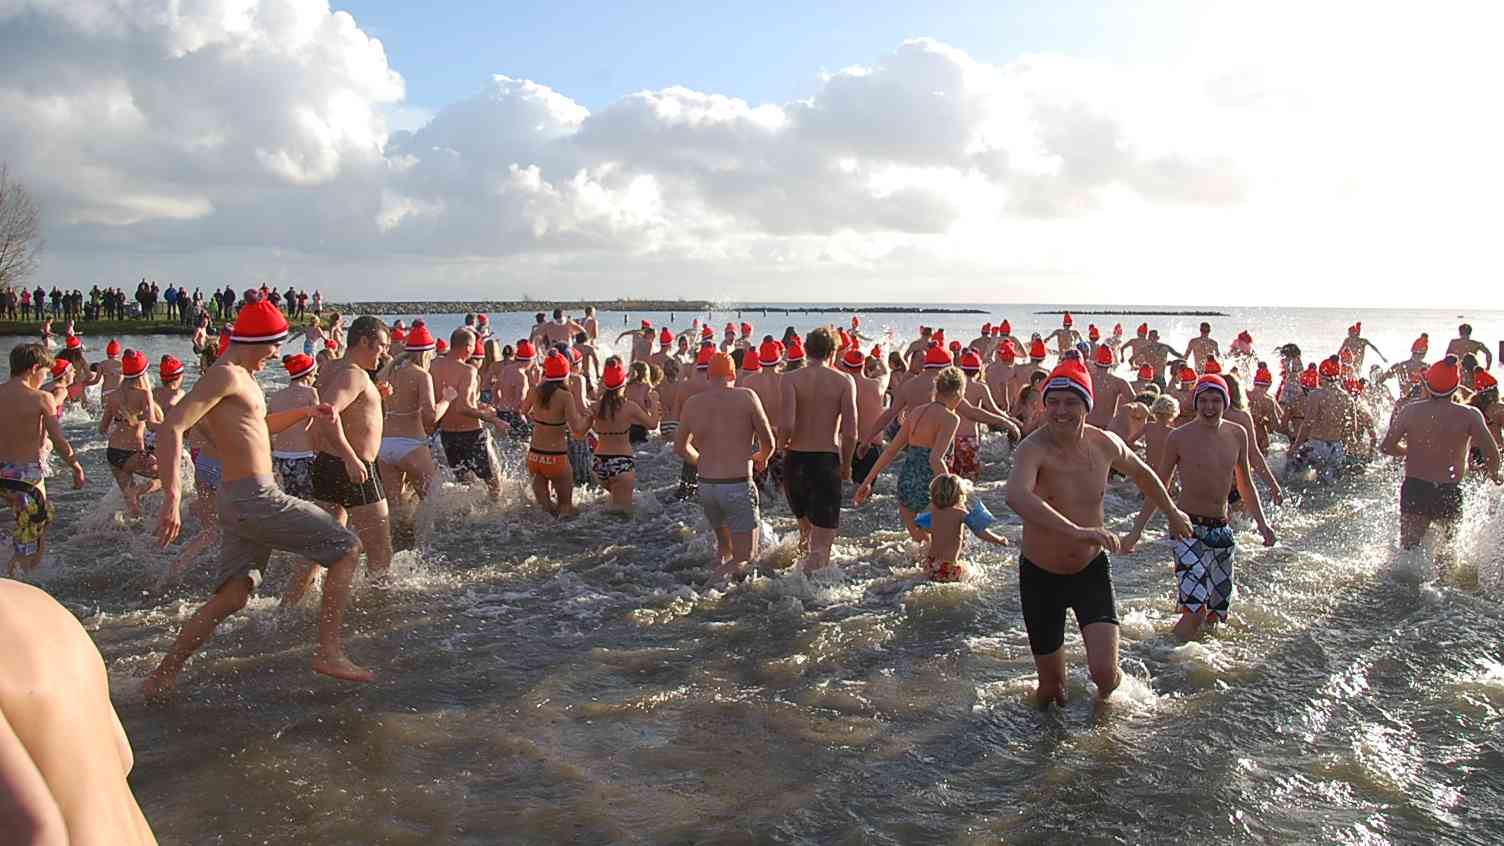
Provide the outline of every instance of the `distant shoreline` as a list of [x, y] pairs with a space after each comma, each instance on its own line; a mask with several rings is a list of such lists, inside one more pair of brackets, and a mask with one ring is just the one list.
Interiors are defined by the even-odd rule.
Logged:
[[1174, 316], [1197, 317], [1230, 317], [1227, 313], [1215, 311], [1182, 310], [1174, 311], [1146, 310], [1081, 310], [1063, 309], [1059, 310], [1036, 311], [1031, 313], [1038, 315], [1062, 315], [1068, 313], [1075, 315], [1114, 316]]
[[593, 305], [599, 312], [683, 312], [690, 315], [705, 312], [752, 312], [794, 314], [828, 313], [905, 314], [987, 314], [987, 310], [976, 308], [952, 308], [892, 305], [863, 307], [845, 306], [816, 307], [808, 306], [778, 306], [754, 304], [717, 303], [705, 301], [616, 300], [612, 301], [358, 301], [326, 304], [325, 311], [336, 311], [343, 314], [406, 315], [485, 313], [551, 313], [555, 308], [576, 314]]

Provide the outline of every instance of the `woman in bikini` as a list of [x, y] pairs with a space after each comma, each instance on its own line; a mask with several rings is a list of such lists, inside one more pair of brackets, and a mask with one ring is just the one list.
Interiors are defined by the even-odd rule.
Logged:
[[[657, 402], [656, 387], [662, 379], [662, 370], [644, 360], [632, 363], [629, 379], [623, 391], [623, 397], [645, 410]], [[649, 432], [658, 425], [656, 415], [652, 426], [634, 422], [629, 425], [629, 441], [632, 447], [647, 443]]]
[[[106, 457], [112, 473], [124, 497], [127, 515], [132, 518], [141, 516], [140, 497], [160, 487], [155, 459], [146, 451], [145, 434], [148, 424], [161, 423], [162, 416], [148, 384], [146, 355], [133, 350], [126, 350], [122, 360], [122, 384], [104, 400], [99, 432], [108, 436]], [[148, 480], [140, 485], [133, 484], [136, 475]]]
[[933, 401], [909, 411], [894, 439], [889, 443], [861, 486], [856, 490], [854, 501], [859, 507], [871, 496], [873, 481], [902, 453], [903, 460], [898, 481], [899, 512], [905, 525], [914, 541], [925, 542], [929, 534], [915, 523], [915, 517], [930, 507], [930, 481], [937, 475], [947, 474], [945, 456], [951, 447], [960, 422], [956, 409], [962, 401], [965, 381], [962, 371], [954, 366], [947, 366], [936, 375]]
[[428, 436], [458, 394], [453, 387], [446, 385], [442, 396], [436, 399], [429, 367], [435, 354], [435, 342], [428, 327], [417, 321], [406, 337], [404, 350], [377, 377], [391, 385], [392, 392], [384, 401], [384, 417], [378, 465], [384, 487], [391, 499], [395, 522], [406, 522], [413, 502], [406, 494], [406, 487], [410, 482], [419, 500], [427, 495], [436, 471], [431, 451], [428, 447]]
[[[644, 432], [657, 426], [659, 410], [651, 391], [647, 392], [644, 400], [646, 407], [625, 396], [626, 374], [619, 356], [608, 357], [601, 379], [602, 397], [591, 407], [590, 424], [598, 438], [593, 460], [593, 473], [610, 494], [610, 511], [630, 515], [633, 509], [635, 488], [635, 460], [629, 434], [638, 427]], [[646, 363], [637, 361], [632, 368], [647, 371]]]
[[560, 353], [551, 349], [543, 363], [542, 381], [528, 392], [519, 411], [530, 419], [533, 427], [527, 458], [527, 465], [535, 498], [545, 511], [559, 517], [572, 517], [578, 512], [572, 503], [573, 489], [573, 474], [567, 451], [569, 433], [583, 437], [589, 425], [577, 411], [577, 405], [566, 384], [570, 376], [570, 364]]
[[659, 428], [664, 441], [672, 442], [677, 431], [678, 421], [675, 410], [678, 394], [682, 387], [679, 382], [680, 364], [677, 359], [669, 358], [662, 363], [663, 377], [657, 388], [660, 406], [662, 410]]

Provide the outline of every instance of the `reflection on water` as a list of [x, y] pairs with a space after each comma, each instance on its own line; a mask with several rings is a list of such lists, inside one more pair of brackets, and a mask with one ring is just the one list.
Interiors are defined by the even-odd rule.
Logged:
[[[88, 415], [70, 411], [64, 427], [83, 444], [90, 488], [55, 491], [61, 517], [44, 583], [82, 618], [103, 649], [138, 763], [131, 782], [163, 843], [860, 843], [1499, 842], [1504, 831], [1500, 728], [1504, 697], [1494, 488], [1473, 492], [1457, 567], [1438, 575], [1428, 555], [1394, 552], [1395, 470], [1384, 464], [1333, 489], [1305, 489], [1275, 513], [1282, 544], [1265, 551], [1244, 531], [1233, 620], [1207, 642], [1176, 644], [1168, 549], [1154, 542], [1113, 562], [1122, 620], [1124, 685], [1107, 706], [1095, 704], [1079, 636], [1068, 633], [1069, 705], [1044, 714], [1027, 706], [1034, 670], [1018, 606], [1015, 553], [975, 543], [967, 548], [977, 574], [961, 585], [924, 584], [898, 520], [891, 474], [862, 511], [845, 510], [834, 571], [809, 578], [792, 571], [794, 528], [780, 497], [765, 497], [769, 551], [757, 576], [727, 591], [701, 591], [712, 553], [696, 507], [665, 500], [677, 480], [678, 463], [657, 443], [639, 456], [641, 509], [629, 522], [603, 514], [599, 495], [585, 493], [583, 516], [561, 527], [532, 509], [515, 470], [497, 504], [450, 483], [422, 508], [416, 548], [397, 555], [393, 590], [361, 590], [349, 618], [351, 654], [382, 674], [371, 687], [345, 687], [309, 672], [315, 609], [275, 607], [288, 567], [275, 567], [262, 595], [226, 624], [183, 673], [179, 703], [156, 709], [140, 703], [140, 682], [211, 587], [212, 553], [172, 583], [146, 523], [124, 520]], [[1019, 521], [1002, 505], [1008, 448], [989, 441], [980, 493], [1016, 543]], [[1126, 530], [1138, 503], [1131, 488], [1113, 488], [1109, 520]]]

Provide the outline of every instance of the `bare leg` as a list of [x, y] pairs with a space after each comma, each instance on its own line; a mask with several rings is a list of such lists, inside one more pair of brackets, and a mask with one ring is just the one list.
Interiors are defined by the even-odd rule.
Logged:
[[366, 553], [368, 571], [373, 576], [382, 576], [389, 570], [392, 556], [388, 506], [385, 500], [368, 505], [355, 507], [349, 510], [349, 523], [360, 539]]
[[146, 679], [144, 691], [148, 701], [160, 702], [170, 699], [174, 692], [177, 678], [188, 658], [205, 643], [220, 623], [245, 606], [254, 585], [248, 576], [232, 580], [222, 587], [186, 623], [168, 653], [159, 665]]
[[329, 567], [325, 578], [319, 628], [319, 642], [311, 665], [316, 672], [349, 682], [369, 682], [375, 679], [374, 673], [357, 665], [344, 653], [341, 630], [343, 618], [360, 552], [358, 545], [339, 561]]
[[1183, 611], [1180, 618], [1173, 628], [1172, 632], [1181, 642], [1187, 642], [1196, 639], [1200, 634], [1204, 616], [1204, 610], [1195, 612]]
[[611, 508], [628, 514], [632, 513], [634, 506], [635, 486], [636, 476], [634, 472], [621, 475], [612, 480], [608, 486], [611, 500]]
[[552, 515], [557, 515], [558, 509], [554, 502], [550, 490], [550, 482], [548, 478], [540, 474], [534, 473], [531, 477], [531, 485], [536, 501], [546, 512]]
[[[294, 566], [294, 570], [280, 600], [279, 607], [288, 608], [297, 606], [311, 587], [317, 571], [317, 565], [308, 561], [299, 561]], [[316, 502], [320, 507], [332, 516], [342, 525], [347, 524], [347, 514], [342, 507], [332, 503]]]
[[1061, 707], [1065, 706], [1067, 699], [1064, 682], [1065, 674], [1063, 647], [1047, 655], [1035, 655], [1038, 684], [1033, 695], [1036, 707], [1046, 708], [1052, 701]]
[[563, 518], [574, 517], [578, 512], [572, 502], [573, 490], [573, 476], [572, 471], [560, 475], [553, 478], [552, 483], [558, 499], [558, 515]]
[[915, 523], [916, 514], [900, 505], [900, 514], [905, 526], [913, 541], [921, 543], [927, 543], [929, 538], [929, 534]]
[[821, 569], [829, 565], [831, 548], [837, 530], [818, 527], [812, 527], [811, 534], [810, 550], [804, 562], [804, 571], [808, 573]]
[[1114, 623], [1100, 622], [1089, 624], [1082, 629], [1082, 636], [1087, 654], [1090, 677], [1097, 686], [1099, 699], [1106, 700], [1120, 684], [1122, 675], [1119, 666], [1119, 626]]
[[138, 496], [133, 482], [132, 475], [128, 470], [116, 469], [111, 465], [111, 472], [123, 497], [127, 516], [132, 518], [141, 517], [141, 509]]
[[713, 573], [708, 584], [717, 585], [734, 576], [738, 576], [744, 573], [750, 561], [756, 555], [757, 531], [732, 533], [725, 527], [716, 529], [718, 552], [720, 563]]

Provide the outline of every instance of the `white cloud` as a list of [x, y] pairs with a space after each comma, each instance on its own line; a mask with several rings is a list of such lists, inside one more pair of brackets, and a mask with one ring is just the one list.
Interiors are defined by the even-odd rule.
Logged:
[[[544, 83], [495, 75], [474, 95], [431, 112], [404, 104], [402, 79], [356, 21], [319, 0], [199, 0], [195, 2], [0, 0], [0, 150], [45, 203], [51, 273], [185, 273], [193, 277], [317, 275], [327, 289], [396, 294], [398, 286], [442, 274], [458, 293], [489, 294], [499, 277], [582, 297], [632, 284], [667, 295], [703, 295], [708, 280], [722, 297], [831, 299], [821, 284], [860, 284], [867, 296], [915, 297], [913, 283], [937, 286], [932, 299], [1051, 299], [1035, 285], [1107, 299], [1166, 299], [1209, 277], [1263, 281], [1300, 263], [1329, 272], [1464, 265], [1485, 255], [1479, 248], [1448, 249], [1452, 231], [1481, 234], [1475, 219], [1494, 199], [1468, 193], [1467, 184], [1498, 185], [1493, 132], [1452, 135], [1446, 149], [1429, 155], [1415, 148], [1498, 75], [1463, 73], [1456, 60], [1429, 53], [1398, 64], [1389, 50], [1310, 32], [1285, 45], [1281, 28], [1233, 3], [1212, 10], [1201, 49], [1186, 62], [1150, 68], [1103, 66], [1062, 56], [1027, 56], [1002, 66], [978, 62], [958, 47], [916, 38], [867, 64], [824, 75], [806, 99], [771, 105], [677, 87], [628, 95], [593, 113]], [[1422, 221], [1404, 221], [1406, 207], [1429, 194], [1449, 207]], [[1368, 13], [1371, 31], [1404, 32], [1393, 20]], [[1353, 18], [1336, 15], [1313, 21], [1336, 32]], [[1450, 226], [1449, 210], [1467, 210], [1467, 220]], [[369, 263], [387, 268], [373, 284]]]

